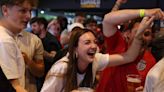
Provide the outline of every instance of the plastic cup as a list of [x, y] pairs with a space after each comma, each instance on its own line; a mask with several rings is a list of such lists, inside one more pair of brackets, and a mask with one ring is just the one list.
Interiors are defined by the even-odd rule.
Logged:
[[140, 75], [132, 74], [128, 74], [127, 77], [127, 86], [128, 92], [136, 92], [136, 88], [140, 87], [141, 85], [141, 76]]

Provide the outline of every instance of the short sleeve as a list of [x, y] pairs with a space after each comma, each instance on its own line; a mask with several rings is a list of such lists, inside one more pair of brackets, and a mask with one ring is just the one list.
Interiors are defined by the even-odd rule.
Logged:
[[34, 41], [35, 45], [35, 50], [34, 59], [39, 60], [37, 59], [42, 60], [43, 60], [43, 56], [44, 50], [42, 42], [38, 37], [33, 35], [34, 37], [35, 43]]
[[[17, 60], [18, 54], [20, 57], [20, 53], [17, 51], [19, 51], [16, 45], [16, 43], [14, 43], [11, 41], [8, 41], [0, 43], [0, 66], [1, 66], [3, 71], [7, 78], [8, 79], [13, 79], [21, 77], [19, 75], [18, 61]], [[22, 62], [24, 62], [23, 60]]]
[[95, 62], [93, 63], [97, 63], [98, 67], [98, 71], [102, 71], [106, 66], [107, 68], [107, 66], [109, 63], [109, 54], [106, 54], [96, 53], [95, 58]]

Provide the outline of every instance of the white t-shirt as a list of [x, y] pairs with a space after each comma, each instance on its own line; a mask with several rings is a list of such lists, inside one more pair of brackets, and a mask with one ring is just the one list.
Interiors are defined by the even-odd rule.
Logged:
[[1, 26], [0, 27], [0, 32], [1, 30], [0, 35], [0, 65], [4, 73], [7, 78], [7, 79], [11, 80], [9, 79], [18, 79], [20, 83], [20, 84], [23, 88], [25, 84], [25, 65], [23, 57], [17, 45], [15, 40], [14, 39], [14, 34], [13, 34], [8, 30], [5, 28]]
[[[62, 74], [63, 76], [66, 72], [67, 68], [67, 64], [68, 60], [67, 56], [64, 57], [58, 61], [53, 65], [48, 73], [42, 88], [41, 91], [42, 92], [59, 92], [64, 91], [64, 80]], [[96, 53], [95, 57], [95, 61], [94, 59], [93, 64], [92, 70], [93, 76], [93, 83], [96, 75], [97, 70], [98, 71], [101, 71], [103, 69], [108, 65], [109, 61], [109, 55], [107, 54]], [[77, 74], [77, 80], [78, 84], [80, 84], [84, 78], [85, 74]]]
[[144, 88], [144, 92], [154, 92], [154, 89], [158, 86], [156, 85], [160, 84], [160, 82], [164, 80], [164, 58], [163, 58], [159, 61], [157, 62], [159, 63], [157, 63], [151, 68], [146, 77], [145, 86]]

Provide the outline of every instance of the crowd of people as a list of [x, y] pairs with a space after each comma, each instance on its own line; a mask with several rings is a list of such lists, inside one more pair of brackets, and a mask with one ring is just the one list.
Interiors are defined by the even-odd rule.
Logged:
[[[105, 14], [101, 25], [93, 18], [87, 18], [82, 14], [76, 14], [73, 24], [69, 25], [66, 17], [62, 16], [58, 16], [56, 19], [48, 20], [45, 18], [36, 16], [31, 19], [31, 11], [33, 8], [37, 8], [38, 0], [1, 0], [0, 4], [2, 16], [0, 18], [0, 91], [5, 92], [82, 92], [78, 89], [85, 87], [95, 92], [159, 92], [164, 89], [163, 75], [164, 69], [164, 31], [162, 27], [156, 27], [155, 20], [164, 20], [164, 13], [160, 8], [148, 9], [125, 9], [119, 10], [119, 7], [123, 4], [127, 2], [127, 0], [117, 0], [111, 12]], [[127, 74], [133, 74], [141, 76], [141, 84], [134, 91], [128, 91], [127, 82]], [[30, 32], [25, 31], [28, 22], [31, 28]]]

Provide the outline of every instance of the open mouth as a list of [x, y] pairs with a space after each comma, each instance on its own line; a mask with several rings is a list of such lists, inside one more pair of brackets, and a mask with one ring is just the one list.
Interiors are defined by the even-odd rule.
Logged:
[[25, 21], [21, 23], [24, 25], [27, 26], [28, 22]]
[[96, 49], [92, 50], [89, 50], [87, 53], [88, 55], [93, 57], [95, 55], [96, 51]]

